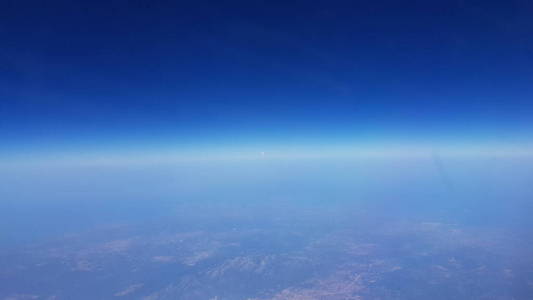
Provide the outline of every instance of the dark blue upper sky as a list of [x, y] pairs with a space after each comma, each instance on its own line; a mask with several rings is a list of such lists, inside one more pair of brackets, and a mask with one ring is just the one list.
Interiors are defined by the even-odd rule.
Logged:
[[5, 0], [0, 3], [0, 151], [104, 146], [116, 147], [150, 144], [268, 142], [347, 140], [387, 139], [444, 140], [471, 139], [504, 141], [529, 140], [533, 121], [533, 2], [529, 1], [139, 1], [49, 1]]

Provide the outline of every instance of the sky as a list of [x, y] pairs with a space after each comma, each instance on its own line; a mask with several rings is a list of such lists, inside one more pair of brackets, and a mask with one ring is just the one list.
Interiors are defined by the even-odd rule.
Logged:
[[523, 147], [532, 143], [533, 115], [533, 1], [142, 1], [54, 1], [4, 0], [0, 8], [0, 156], [9, 157], [23, 153], [30, 156], [63, 155], [88, 155], [92, 153], [161, 152], [179, 150], [194, 152], [199, 149], [252, 149], [263, 152], [284, 147], [302, 148], [350, 145], [465, 145], [483, 147]]

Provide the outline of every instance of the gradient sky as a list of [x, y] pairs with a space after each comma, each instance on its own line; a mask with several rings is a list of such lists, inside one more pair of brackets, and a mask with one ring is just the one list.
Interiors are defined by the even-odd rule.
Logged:
[[188, 145], [228, 145], [383, 142], [463, 142], [530, 143], [533, 124], [533, 1], [174, 1], [51, 1], [7, 0], [0, 3], [0, 153], [111, 150], [177, 147]]

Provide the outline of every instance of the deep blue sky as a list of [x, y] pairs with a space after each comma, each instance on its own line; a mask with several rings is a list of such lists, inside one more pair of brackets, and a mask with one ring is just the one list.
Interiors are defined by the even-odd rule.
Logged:
[[529, 141], [533, 125], [533, 1], [527, 1], [138, 1], [49, 1], [5, 0], [0, 5], [0, 151], [6, 152], [108, 147], [135, 147], [206, 143], [283, 143], [373, 140], [453, 140]]

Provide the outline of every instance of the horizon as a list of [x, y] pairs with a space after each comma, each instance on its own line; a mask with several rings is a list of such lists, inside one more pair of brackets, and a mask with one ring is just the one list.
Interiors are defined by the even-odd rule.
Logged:
[[450, 300], [533, 300], [533, 8], [533, 0], [483, 1], [455, 0], [411, 1], [294, 0], [290, 1], [236, 0], [154, 1], [0, 0], [0, 281], [0, 300], [120, 300]]

